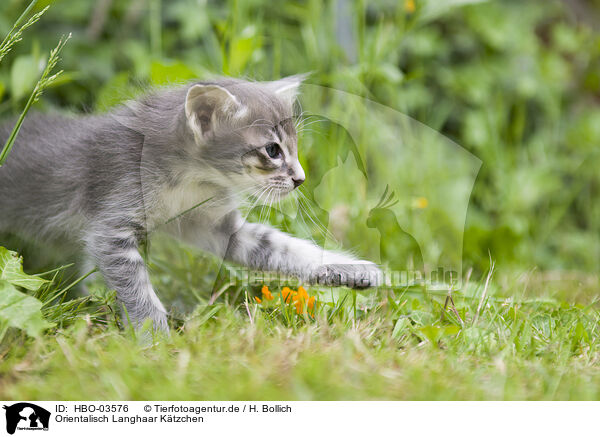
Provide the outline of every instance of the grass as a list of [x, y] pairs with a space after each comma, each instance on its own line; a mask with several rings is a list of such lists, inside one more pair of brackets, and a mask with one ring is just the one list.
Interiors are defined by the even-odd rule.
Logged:
[[[444, 294], [420, 289], [386, 290], [359, 293], [354, 301], [351, 289], [309, 289], [309, 294], [317, 294], [320, 303], [314, 317], [299, 316], [278, 298], [278, 288], [271, 288], [276, 298], [268, 304], [256, 304], [252, 296], [260, 296], [259, 287], [232, 287], [212, 305], [207, 304], [211, 294], [199, 291], [185, 303], [191, 311], [173, 322], [172, 337], [150, 346], [139, 341], [132, 332], [119, 330], [113, 311], [114, 297], [98, 283], [92, 284], [92, 297], [77, 308], [60, 309], [64, 323], [48, 334], [33, 340], [15, 331], [3, 346], [0, 367], [0, 398], [37, 400], [52, 399], [168, 399], [172, 400], [211, 399], [365, 400], [369, 399], [428, 400], [534, 400], [600, 399], [600, 328], [600, 311], [594, 296], [596, 278], [568, 278], [530, 273], [516, 278], [499, 272], [492, 277], [466, 283], [463, 291], [453, 293], [453, 305]], [[158, 259], [153, 260], [153, 279], [157, 284], [169, 282], [175, 295], [191, 283], [201, 285], [213, 261], [182, 247], [179, 259], [174, 259], [169, 272], [160, 269]], [[200, 268], [189, 270], [185, 278], [178, 276], [177, 269], [188, 269], [182, 259], [192, 260]], [[68, 287], [69, 281], [55, 279], [55, 287]], [[168, 256], [168, 248], [156, 256]]]

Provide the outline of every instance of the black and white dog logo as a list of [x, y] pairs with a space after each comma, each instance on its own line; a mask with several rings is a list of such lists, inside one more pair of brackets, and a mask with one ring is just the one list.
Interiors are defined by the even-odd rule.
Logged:
[[45, 409], [31, 403], [21, 402], [23, 403], [17, 403], [10, 406], [2, 406], [6, 411], [6, 429], [9, 434], [14, 434], [16, 430], [48, 430], [50, 417], [51, 413]]

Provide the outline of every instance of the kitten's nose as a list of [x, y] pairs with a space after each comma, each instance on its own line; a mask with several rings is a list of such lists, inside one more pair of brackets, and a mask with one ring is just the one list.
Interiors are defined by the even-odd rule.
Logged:
[[302, 184], [305, 180], [305, 173], [299, 162], [296, 162], [290, 169], [290, 173], [289, 173], [294, 184], [294, 188], [296, 188]]

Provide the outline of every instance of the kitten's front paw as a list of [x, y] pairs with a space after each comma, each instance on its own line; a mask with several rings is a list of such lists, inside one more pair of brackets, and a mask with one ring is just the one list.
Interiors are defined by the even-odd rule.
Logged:
[[351, 288], [362, 289], [380, 285], [383, 275], [378, 266], [373, 263], [362, 261], [356, 261], [356, 263], [348, 264], [328, 264], [318, 267], [310, 277], [310, 283], [315, 284], [329, 286], [346, 286]]

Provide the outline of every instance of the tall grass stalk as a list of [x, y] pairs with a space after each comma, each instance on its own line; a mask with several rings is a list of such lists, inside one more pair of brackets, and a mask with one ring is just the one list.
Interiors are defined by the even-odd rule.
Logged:
[[39, 100], [44, 90], [50, 86], [60, 75], [63, 71], [61, 70], [54, 74], [50, 74], [56, 66], [59, 60], [59, 54], [71, 37], [70, 33], [67, 37], [63, 36], [56, 47], [51, 51], [45, 68], [39, 80], [33, 90], [10, 135], [0, 154], [0, 167], [4, 164], [13, 146], [25, 118], [32, 105]]
[[17, 42], [21, 41], [21, 36], [24, 30], [36, 23], [47, 10], [50, 6], [46, 6], [44, 9], [30, 17], [28, 21], [23, 26], [19, 27], [24, 20], [36, 4], [38, 0], [33, 0], [21, 15], [16, 21], [13, 26], [0, 45], [0, 62]]

